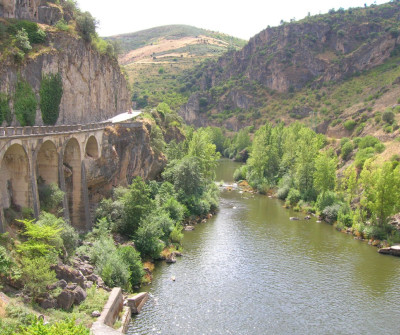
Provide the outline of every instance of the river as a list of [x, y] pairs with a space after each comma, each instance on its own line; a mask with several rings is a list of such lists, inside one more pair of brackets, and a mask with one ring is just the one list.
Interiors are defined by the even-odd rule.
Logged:
[[[348, 235], [337, 232], [332, 226], [312, 220], [290, 221], [289, 216], [304, 216], [283, 208], [281, 201], [264, 196], [225, 190], [221, 192], [220, 211], [206, 223], [198, 225], [194, 231], [186, 232], [183, 240], [184, 254], [175, 264], [157, 263], [152, 285], [143, 287], [141, 291], [148, 291], [151, 296], [140, 314], [133, 319], [129, 334], [379, 334], [400, 334], [400, 265], [400, 258], [378, 254], [377, 249]], [[222, 160], [217, 170], [217, 179], [232, 183], [232, 175], [237, 164], [227, 160]], [[171, 281], [173, 275], [177, 280]]]

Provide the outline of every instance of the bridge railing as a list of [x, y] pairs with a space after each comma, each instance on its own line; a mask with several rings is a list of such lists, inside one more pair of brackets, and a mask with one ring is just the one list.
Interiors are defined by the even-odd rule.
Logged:
[[112, 125], [112, 122], [106, 121], [102, 122], [92, 123], [86, 124], [68, 125], [46, 126], [37, 126], [15, 127], [0, 127], [0, 137], [18, 137], [23, 136], [42, 135], [60, 133], [70, 133], [86, 131], [102, 129]]

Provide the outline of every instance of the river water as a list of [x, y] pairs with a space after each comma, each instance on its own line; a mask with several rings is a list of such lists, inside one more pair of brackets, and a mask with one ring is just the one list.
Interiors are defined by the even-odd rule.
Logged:
[[[221, 191], [220, 212], [206, 223], [198, 225], [194, 231], [186, 232], [183, 240], [184, 254], [175, 264], [157, 263], [152, 285], [141, 288], [150, 293], [150, 298], [140, 314], [133, 319], [129, 334], [377, 334], [400, 334], [400, 258], [378, 254], [377, 249], [348, 235], [337, 232], [328, 224], [311, 221], [289, 221], [290, 216], [303, 216], [281, 207], [283, 202], [260, 195], [241, 194], [237, 191]], [[232, 175], [237, 164], [227, 160], [222, 160], [217, 170], [217, 179], [232, 183]], [[176, 281], [170, 280], [175, 275]]]

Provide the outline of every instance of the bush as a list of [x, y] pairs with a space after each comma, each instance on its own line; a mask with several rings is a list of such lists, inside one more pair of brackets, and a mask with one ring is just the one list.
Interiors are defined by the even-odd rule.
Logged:
[[140, 257], [140, 253], [132, 247], [128, 246], [123, 246], [119, 248], [117, 252], [119, 256], [124, 262], [128, 267], [130, 274], [129, 281], [132, 287], [133, 287], [141, 282], [141, 280], [145, 273], [143, 269], [143, 265]]
[[376, 145], [381, 143], [378, 139], [373, 136], [369, 135], [366, 136], [362, 138], [361, 139], [358, 145], [358, 146], [360, 149], [369, 148], [371, 147], [372, 148], [376, 146]]
[[96, 33], [96, 28], [98, 23], [94, 17], [88, 12], [83, 12], [85, 13], [80, 13], [76, 18], [76, 28], [82, 37], [86, 42], [90, 42], [92, 39], [92, 35], [93, 37]]
[[22, 126], [33, 126], [35, 123], [37, 103], [36, 97], [34, 91], [27, 81], [20, 79], [17, 82], [16, 89], [14, 97], [14, 108], [16, 117], [19, 122]]
[[337, 218], [338, 224], [342, 226], [347, 228], [352, 227], [353, 222], [353, 218], [351, 208], [347, 205], [343, 205], [340, 209], [337, 215]]
[[354, 149], [353, 145], [351, 141], [349, 141], [344, 144], [341, 150], [342, 159], [347, 160], [349, 156], [353, 150]]
[[327, 207], [332, 205], [337, 201], [337, 197], [335, 192], [331, 191], [325, 191], [327, 192], [320, 193], [318, 196], [315, 204], [318, 211], [321, 212]]
[[22, 272], [21, 279], [23, 284], [25, 292], [29, 293], [34, 299], [48, 292], [46, 286], [51, 284], [56, 281], [56, 275], [54, 271], [49, 269], [51, 264], [48, 258], [44, 257], [38, 257], [30, 258], [24, 257], [22, 260]]
[[7, 276], [8, 275], [11, 273], [11, 270], [14, 264], [11, 258], [8, 254], [6, 250], [3, 246], [0, 246], [0, 273]]
[[66, 335], [90, 335], [90, 330], [82, 325], [76, 325], [74, 319], [69, 319], [53, 323], [54, 324], [43, 324], [43, 320], [41, 318], [40, 320], [36, 318], [32, 321], [30, 325], [22, 329], [18, 334], [25, 335], [39, 334], [42, 335], [57, 335], [61, 334]]
[[242, 165], [241, 167], [237, 168], [234, 172], [233, 177], [235, 181], [245, 180], [246, 179], [247, 171], [247, 165]]
[[60, 73], [55, 74], [51, 74], [45, 75], [42, 78], [40, 90], [40, 106], [42, 114], [42, 118], [45, 125], [53, 125], [57, 122], [59, 114], [59, 109], [61, 100], [63, 93], [62, 81]]
[[182, 228], [183, 228], [181, 224], [176, 224], [169, 237], [171, 242], [174, 243], [178, 243], [180, 244], [183, 238]]
[[322, 211], [322, 215], [327, 222], [331, 223], [337, 220], [337, 218], [341, 205], [339, 204], [333, 204], [333, 205], [325, 207], [326, 208]]
[[157, 260], [160, 256], [160, 254], [164, 247], [164, 243], [159, 238], [164, 234], [158, 224], [154, 223], [150, 217], [145, 218], [147, 219], [142, 220], [134, 238], [136, 248], [141, 254], [142, 258], [149, 257]]
[[62, 203], [64, 196], [64, 192], [59, 189], [58, 185], [54, 183], [48, 184], [38, 181], [38, 189], [40, 205], [41, 210], [53, 213], [57, 213], [62, 207]]
[[366, 160], [374, 156], [375, 150], [372, 148], [366, 148], [358, 151], [355, 157], [355, 165], [358, 169], [362, 169]]
[[8, 126], [9, 125], [11, 124], [12, 118], [10, 106], [9, 107], [10, 98], [7, 94], [3, 93], [0, 93], [0, 126], [5, 120]]
[[60, 19], [55, 25], [56, 28], [62, 31], [70, 31], [70, 26], [68, 24], [64, 19]]
[[356, 126], [356, 122], [353, 120], [346, 120], [343, 125], [346, 130], [350, 131], [354, 130], [355, 126]]
[[301, 198], [300, 190], [299, 192], [297, 189], [291, 188], [288, 193], [287, 198], [287, 200], [291, 206], [293, 206], [299, 202]]
[[164, 209], [168, 214], [171, 219], [175, 222], [181, 222], [183, 219], [187, 210], [186, 207], [179, 202], [175, 199], [175, 198], [171, 197], [162, 205], [162, 209]]
[[105, 257], [107, 259], [104, 261], [102, 261], [102, 266], [100, 274], [102, 278], [107, 285], [111, 287], [122, 287], [129, 290], [130, 288], [130, 281], [129, 283], [130, 276], [130, 272], [128, 266], [120, 256], [116, 250]]
[[280, 188], [279, 188], [277, 192], [277, 197], [282, 200], [285, 200], [288, 196], [290, 189], [288, 186], [284, 186]]
[[382, 120], [388, 124], [392, 124], [394, 122], [394, 118], [395, 116], [393, 112], [394, 111], [388, 110], [386, 110], [382, 115]]
[[16, 46], [20, 49], [25, 53], [26, 53], [32, 49], [31, 45], [30, 44], [28, 35], [25, 29], [23, 27], [22, 29], [18, 31], [15, 37], [16, 42]]

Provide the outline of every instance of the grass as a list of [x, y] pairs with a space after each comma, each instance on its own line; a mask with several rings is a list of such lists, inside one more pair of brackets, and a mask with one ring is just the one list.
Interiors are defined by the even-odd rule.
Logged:
[[[96, 319], [91, 316], [91, 313], [96, 310], [101, 312], [108, 299], [109, 293], [102, 289], [98, 289], [94, 286], [87, 290], [87, 299], [78, 306], [74, 306], [71, 311], [55, 310], [53, 309], [45, 310], [34, 304], [30, 305], [25, 304], [18, 298], [11, 298], [9, 304], [5, 309], [0, 306], [0, 312], [3, 311], [3, 315], [0, 314], [2, 325], [4, 329], [12, 329], [16, 330], [19, 326], [24, 325], [29, 321], [30, 316], [42, 314], [46, 316], [46, 320], [51, 322], [64, 320], [67, 318], [74, 318], [78, 324], [82, 324], [89, 328]], [[0, 334], [2, 334], [1, 328], [0, 330]]]

